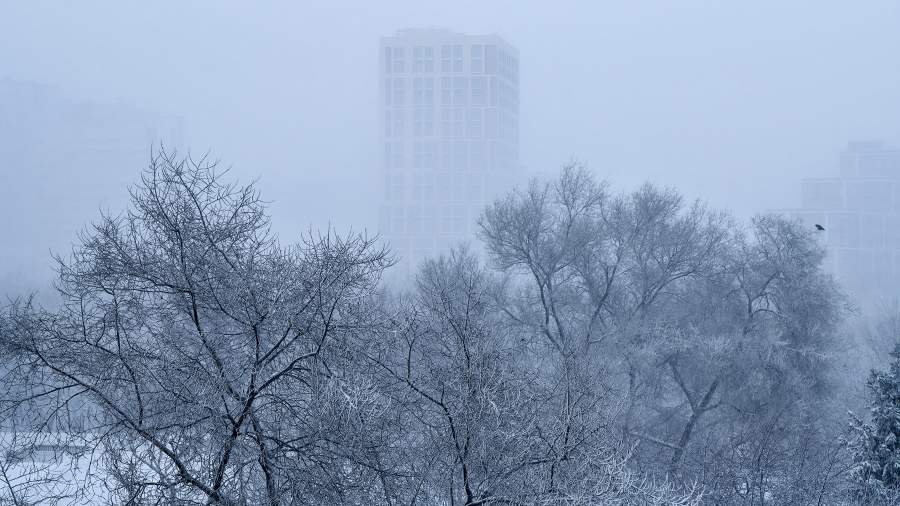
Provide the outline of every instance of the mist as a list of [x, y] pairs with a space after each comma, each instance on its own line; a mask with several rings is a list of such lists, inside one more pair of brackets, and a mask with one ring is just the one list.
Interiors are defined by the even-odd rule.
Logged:
[[[144, 433], [144, 371], [170, 378], [213, 378], [225, 405], [206, 407], [245, 433], [273, 433], [289, 471], [273, 478], [264, 441], [248, 451], [265, 475], [206, 479], [202, 472], [164, 492], [220, 504], [259, 502], [265, 489], [272, 504], [291, 503], [310, 490], [320, 504], [425, 503], [605, 504], [885, 504], [900, 497], [900, 476], [876, 478], [860, 461], [882, 470], [899, 460], [879, 461], [863, 449], [891, 438], [880, 429], [877, 404], [900, 390], [900, 298], [900, 29], [900, 3], [893, 0], [761, 2], [390, 1], [276, 2], [56, 2], [37, 0], [0, 6], [0, 342], [12, 365], [0, 367], [0, 422], [28, 418], [29, 403], [55, 385], [34, 377], [78, 378], [88, 394], [75, 429], [50, 415], [30, 434], [86, 432], [95, 406], [131, 439], [114, 450], [131, 459], [150, 442], [146, 458], [190, 458], [191, 449], [159, 447]], [[173, 296], [151, 310], [150, 350], [163, 350], [150, 365], [146, 349], [121, 359], [126, 386], [87, 388], [107, 381], [82, 324], [85, 347], [69, 352], [57, 326], [81, 302], [74, 296], [126, 279], [127, 301], [143, 300], [148, 279]], [[269, 366], [259, 360], [258, 292], [275, 315], [272, 329], [296, 329], [295, 310], [322, 338], [306, 349], [275, 339], [272, 355], [297, 358], [286, 370], [322, 352], [321, 373], [304, 368], [283, 387], [321, 401], [322, 410], [286, 418], [260, 410], [264, 425], [250, 430], [232, 406]], [[243, 241], [238, 257], [267, 260], [241, 270], [198, 253], [197, 265], [220, 284], [203, 294], [141, 255], [173, 247], [151, 233], [186, 196], [210, 204], [172, 227], [196, 235], [188, 253], [220, 250], [205, 218]], [[329, 453], [350, 455], [302, 469], [278, 431], [289, 426], [330, 426]], [[184, 405], [177, 386], [154, 402], [206, 424], [202, 391]], [[473, 457], [445, 437], [462, 416], [484, 455]], [[480, 460], [491, 461], [503, 438], [511, 447], [476, 487], [469, 480]], [[256, 362], [224, 345], [233, 335], [256, 335]], [[326, 298], [334, 280], [346, 289], [327, 301], [359, 334], [333, 329]], [[470, 335], [459, 340], [457, 304], [478, 308]], [[551, 415], [575, 390], [591, 401], [557, 420]], [[101, 326], [127, 327], [148, 313], [120, 320], [118, 298]], [[180, 363], [181, 343], [219, 368]], [[61, 362], [87, 364], [77, 372], [50, 365], [54, 355], [33, 342], [48, 343]], [[188, 326], [167, 327], [189, 293]], [[390, 444], [408, 433], [420, 435], [419, 446], [393, 451]], [[347, 449], [363, 440], [382, 453], [364, 458]], [[292, 307], [312, 285], [319, 293], [314, 306]], [[568, 447], [570, 429], [583, 431], [585, 448]], [[486, 369], [473, 374], [468, 337]], [[523, 474], [519, 453], [541, 468]], [[503, 172], [502, 184], [470, 177]], [[0, 430], [0, 443], [13, 448], [18, 438]], [[633, 497], [603, 496], [613, 490], [638, 490]], [[649, 258], [672, 260], [662, 267], [643, 264]], [[82, 260], [88, 257], [105, 269], [85, 269]], [[23, 449], [56, 445], [31, 439]], [[764, 472], [753, 466], [777, 452]], [[474, 414], [458, 406], [493, 406]], [[352, 480], [332, 469], [355, 469]], [[228, 212], [248, 221], [234, 226]]]
[[[242, 177], [259, 178], [280, 230], [293, 235], [308, 228], [375, 229], [378, 173], [378, 39], [402, 28], [439, 26], [463, 33], [498, 33], [519, 49], [521, 62], [521, 162], [525, 175], [550, 174], [574, 158], [619, 187], [628, 188], [649, 180], [746, 216], [772, 208], [790, 208], [798, 204], [800, 178], [828, 175], [836, 169], [837, 153], [851, 140], [880, 139], [892, 145], [900, 141], [900, 67], [892, 64], [900, 39], [896, 29], [900, 8], [895, 2], [805, 2], [726, 5], [719, 2], [681, 2], [677, 4], [577, 3], [464, 2], [390, 2], [376, 6], [366, 2], [333, 2], [326, 8], [285, 3], [251, 7], [235, 2], [162, 3], [128, 7], [100, 2], [69, 4], [34, 2], [6, 4], [0, 25], [0, 77], [54, 86], [59, 95], [80, 103], [123, 104], [155, 114], [175, 116], [183, 122], [183, 146], [195, 154], [210, 152]], [[46, 258], [48, 250], [65, 250], [75, 232], [98, 213], [98, 199], [65, 191], [67, 173], [76, 172], [78, 180], [101, 183], [105, 171], [114, 170], [118, 181], [135, 181], [142, 167], [57, 166], [59, 177], [34, 178], [8, 163], [3, 165], [2, 212], [17, 217], [3, 224], [2, 279], [20, 276], [12, 270], [44, 268], [21, 258]], [[124, 189], [112, 185], [102, 196], [114, 209], [124, 201]], [[65, 216], [52, 238], [41, 232], [50, 226], [45, 216]], [[29, 195], [23, 203], [12, 195]]]

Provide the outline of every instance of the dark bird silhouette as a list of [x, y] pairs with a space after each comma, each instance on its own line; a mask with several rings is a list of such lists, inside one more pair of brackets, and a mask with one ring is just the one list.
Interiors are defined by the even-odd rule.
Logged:
[[825, 229], [822, 225], [818, 224], [815, 224], [815, 227], [817, 231], [824, 231]]

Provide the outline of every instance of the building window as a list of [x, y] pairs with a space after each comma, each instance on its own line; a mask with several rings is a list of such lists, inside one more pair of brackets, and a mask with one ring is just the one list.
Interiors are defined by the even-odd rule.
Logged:
[[423, 161], [422, 166], [427, 169], [435, 169], [436, 161], [436, 155], [437, 143], [434, 141], [426, 141], [424, 144]]
[[470, 202], [482, 202], [482, 194], [481, 190], [482, 186], [482, 174], [470, 173], [467, 179], [467, 196]]
[[424, 99], [424, 93], [423, 82], [422, 78], [413, 78], [413, 102], [415, 106], [422, 106]]
[[451, 105], [452, 99], [452, 79], [449, 77], [443, 77], [441, 80], [441, 104], [445, 106]]
[[457, 109], [453, 109], [453, 137], [458, 139], [464, 137], [464, 109], [460, 108], [455, 108]]
[[398, 106], [404, 104], [405, 96], [405, 84], [403, 78], [393, 78], [393, 104]]
[[454, 142], [453, 164], [453, 168], [458, 170], [467, 168], [468, 162], [468, 149], [467, 142], [463, 140], [458, 140]]
[[404, 114], [402, 110], [395, 109], [392, 113], [393, 123], [392, 134], [393, 132], [393, 137], [402, 137], [404, 134]]
[[463, 45], [453, 45], [453, 72], [458, 73], [463, 72]]
[[390, 173], [385, 175], [386, 191], [386, 199], [390, 201], [402, 200], [403, 183], [402, 185], [402, 175], [397, 173]]
[[453, 201], [458, 202], [463, 202], [465, 199], [465, 189], [466, 173], [462, 171], [456, 171], [454, 174], [452, 191]]
[[472, 105], [481, 106], [485, 105], [486, 101], [485, 78], [481, 76], [476, 76], [471, 78], [471, 101]]
[[383, 57], [384, 63], [384, 72], [387, 74], [391, 73], [392, 60], [391, 57], [391, 47], [384, 47]]
[[450, 73], [452, 70], [452, 49], [450, 45], [445, 45], [441, 47], [441, 56], [442, 60], [441, 67], [442, 72], [446, 73]]
[[[900, 218], [895, 216], [887, 215], [885, 218], [886, 222], [885, 233], [886, 248], [892, 250], [900, 249]], [[896, 257], [899, 264], [900, 262], [900, 254]]]
[[512, 103], [510, 99], [510, 87], [504, 82], [499, 82], [498, 86], [499, 90], [498, 100], [498, 104], [501, 109], [508, 109], [512, 108]]
[[470, 50], [471, 56], [471, 74], [479, 74], [483, 73], [484, 68], [484, 64], [483, 45], [472, 45]]
[[404, 72], [404, 47], [397, 47], [392, 49], [393, 69], [393, 73], [400, 73]]
[[468, 85], [466, 77], [455, 77], [453, 80], [453, 105], [466, 105], [468, 92]]
[[391, 136], [391, 125], [392, 127], [391, 111], [386, 109], [384, 119], [384, 133], [385, 137], [390, 138]]
[[478, 108], [472, 108], [468, 110], [467, 127], [467, 136], [470, 138], [479, 138], [482, 134], [482, 110]]
[[424, 199], [428, 201], [432, 201], [435, 196], [435, 177], [433, 172], [425, 172], [424, 175], [425, 180], [425, 184]]
[[437, 225], [437, 221], [436, 216], [435, 207], [431, 205], [428, 205], [423, 207], [423, 227], [427, 230], [432, 231], [436, 230]]
[[[474, 141], [470, 143], [470, 167], [473, 169], [478, 169], [480, 170], [485, 168], [484, 143], [483, 141]], [[469, 198], [475, 198], [475, 194], [470, 194]]]
[[434, 136], [434, 111], [431, 107], [424, 110], [424, 124], [423, 135], [429, 137]]
[[434, 79], [429, 77], [424, 79], [423, 86], [424, 84], [423, 99], [425, 104], [431, 106], [434, 102]]
[[436, 178], [435, 185], [440, 191], [440, 195], [439, 200], [446, 201], [450, 197], [449, 193], [452, 188], [452, 171], [441, 171], [436, 173]]
[[392, 192], [394, 200], [402, 200], [403, 196], [403, 183], [401, 174], [395, 174], [392, 178]]
[[499, 91], [498, 77], [490, 77], [490, 106], [497, 106], [499, 101], [498, 99]]
[[441, 133], [442, 137], [446, 138], [450, 138], [452, 135], [452, 110], [444, 107], [441, 111], [441, 119], [442, 123], [441, 128]]
[[413, 176], [413, 201], [419, 201], [423, 200], [424, 196], [424, 173], [420, 172], [415, 172]]
[[416, 235], [421, 233], [421, 222], [420, 217], [419, 210], [417, 206], [412, 206], [407, 208], [407, 214], [406, 218], [407, 232], [412, 235]]
[[392, 82], [390, 78], [387, 79], [385, 79], [384, 84], [385, 97], [384, 98], [386, 107], [391, 105], [392, 87]]
[[453, 207], [453, 229], [454, 234], [458, 235], [462, 235], [466, 231], [466, 227], [467, 223], [465, 209], [463, 206], [457, 205]]
[[433, 78], [415, 78], [413, 81], [414, 105], [420, 106], [423, 105], [432, 105], [434, 100], [434, 82]]
[[419, 108], [415, 108], [413, 112], [414, 117], [413, 124], [413, 133], [414, 137], [421, 137], [423, 133], [423, 118], [424, 114], [423, 109]]
[[495, 108], [487, 108], [484, 112], [484, 137], [488, 139], [496, 138], [499, 130], [498, 123], [498, 110]]
[[[417, 201], [429, 201], [433, 199], [434, 195], [434, 173], [429, 171], [424, 171], [415, 173], [415, 191], [414, 196]], [[426, 227], [430, 226], [427, 223]]]
[[498, 65], [497, 58], [497, 46], [493, 45], [486, 45], [485, 48], [485, 74], [496, 74]]
[[415, 141], [413, 145], [413, 168], [421, 168], [423, 165], [423, 156], [424, 152], [423, 147], [423, 143], [420, 141]]
[[450, 169], [452, 164], [452, 143], [449, 141], [442, 141], [441, 146], [440, 160], [439, 169]]
[[413, 47], [413, 73], [422, 73], [424, 66], [424, 48], [420, 46]]
[[440, 232], [445, 235], [449, 235], [453, 228], [453, 214], [451, 206], [443, 205], [445, 206], [441, 206], [441, 219]]
[[434, 72], [434, 51], [432, 47], [424, 47], [424, 72], [429, 73]]

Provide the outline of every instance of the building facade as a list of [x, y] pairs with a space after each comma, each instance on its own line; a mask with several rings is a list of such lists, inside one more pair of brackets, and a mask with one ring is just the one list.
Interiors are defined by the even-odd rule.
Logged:
[[471, 36], [438, 29], [400, 30], [395, 36], [383, 38], [380, 43], [381, 135], [383, 150], [379, 230], [400, 260], [400, 273], [408, 277], [422, 260], [445, 251], [458, 242], [474, 239], [478, 217], [485, 206], [514, 183], [519, 167], [519, 59], [517, 50], [496, 35]]
[[900, 293], [900, 198], [900, 149], [889, 148], [879, 142], [857, 142], [850, 144], [840, 156], [839, 177], [804, 179], [802, 183], [802, 204], [800, 209], [789, 211], [810, 226], [820, 224], [826, 229], [820, 233], [828, 252], [826, 266], [862, 304], [895, 299]]

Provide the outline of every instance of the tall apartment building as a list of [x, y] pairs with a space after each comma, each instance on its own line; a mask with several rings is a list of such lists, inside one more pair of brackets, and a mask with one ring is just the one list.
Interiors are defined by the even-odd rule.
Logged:
[[380, 43], [383, 159], [382, 164], [382, 202], [379, 219], [380, 231], [402, 260], [400, 266], [404, 275], [409, 275], [423, 259], [447, 250], [453, 243], [474, 239], [477, 218], [488, 203], [513, 185], [519, 164], [519, 57], [516, 49], [496, 35], [469, 36], [438, 29], [400, 30], [395, 36], [383, 38]]
[[814, 178], [802, 180], [802, 208], [788, 211], [809, 225], [820, 224], [825, 228], [821, 235], [828, 252], [826, 266], [862, 304], [900, 297], [900, 149], [889, 148], [880, 142], [856, 142], [850, 144], [840, 156], [839, 177]]

